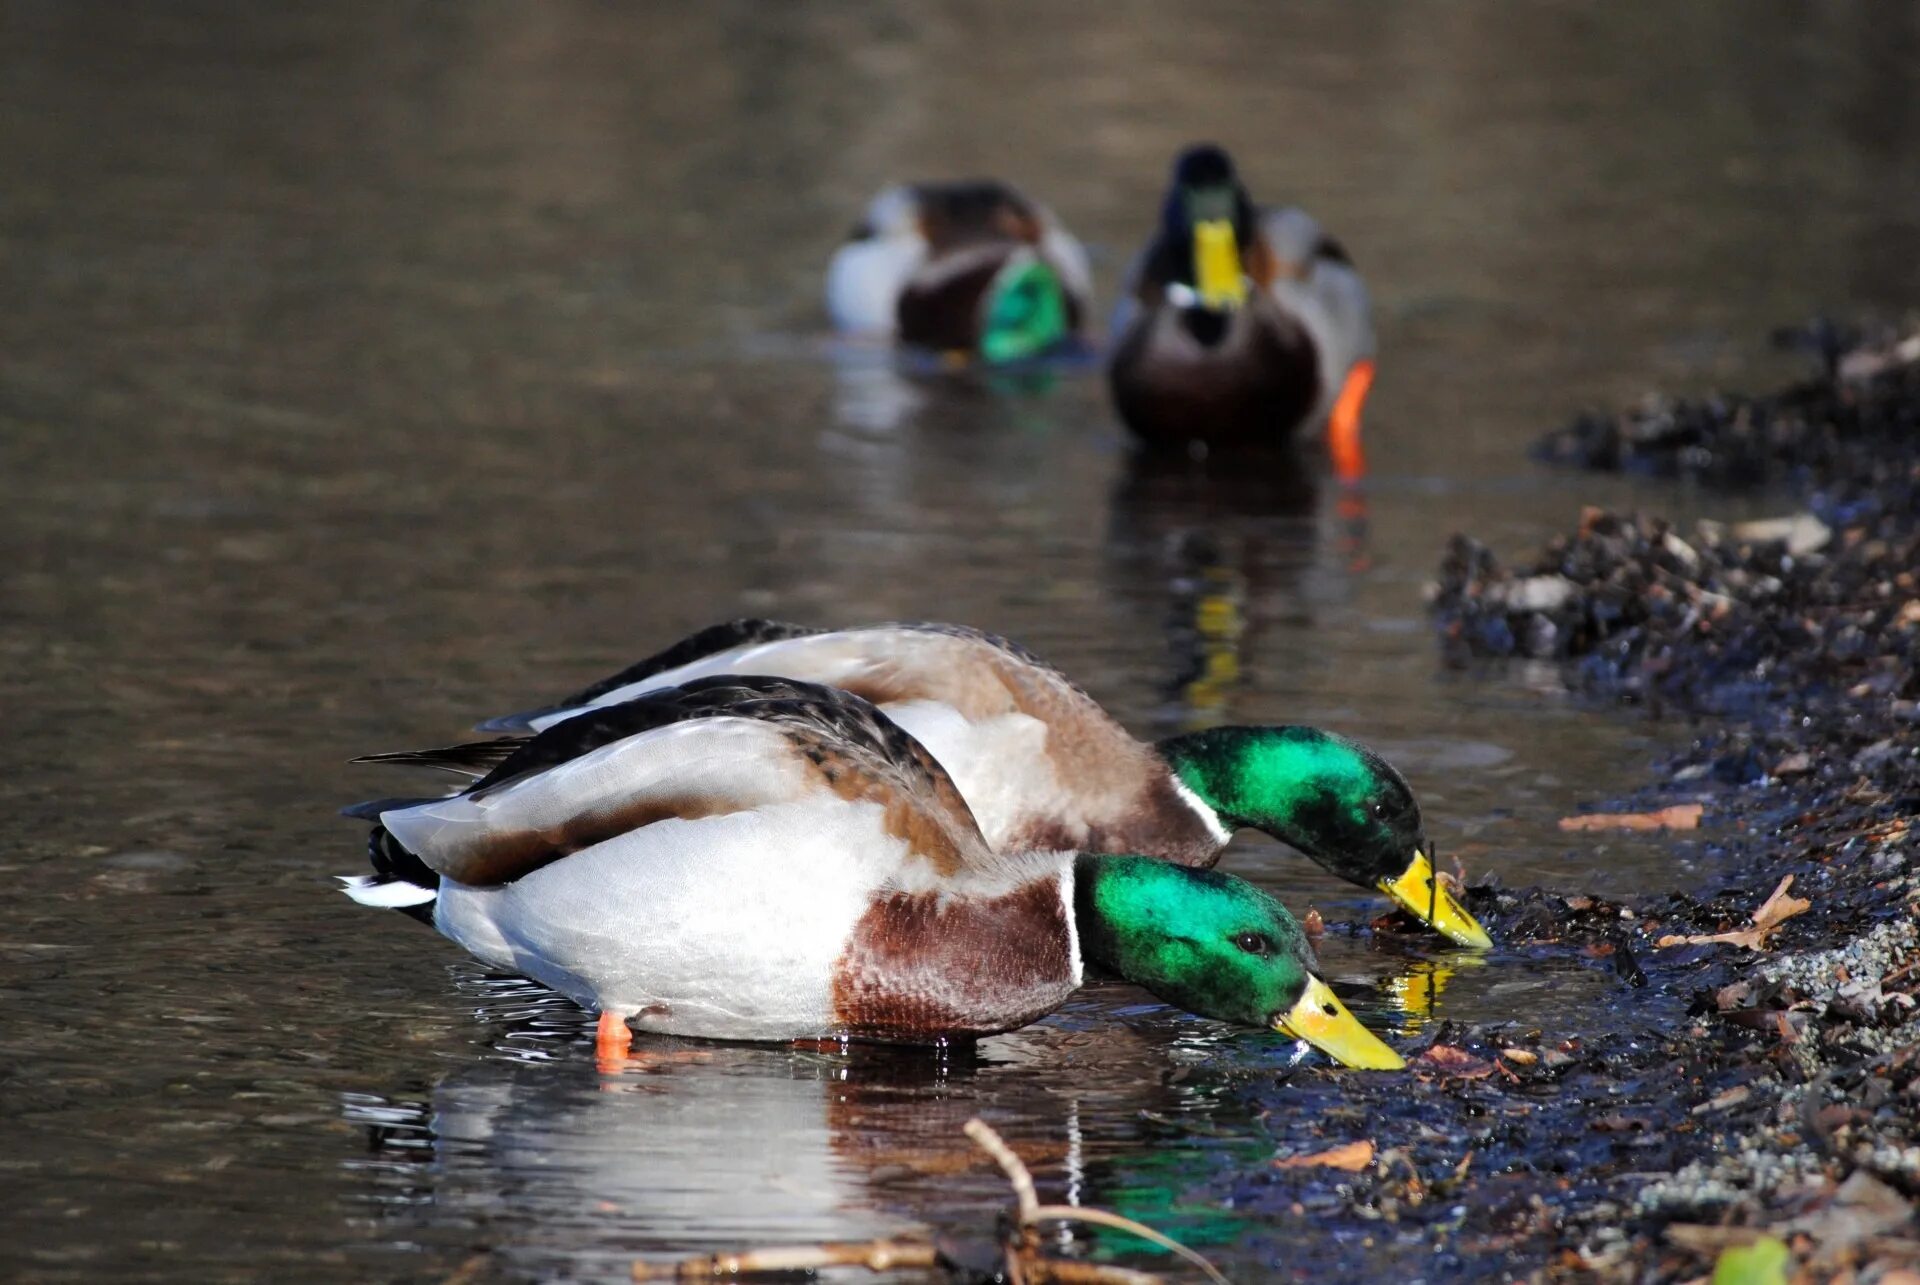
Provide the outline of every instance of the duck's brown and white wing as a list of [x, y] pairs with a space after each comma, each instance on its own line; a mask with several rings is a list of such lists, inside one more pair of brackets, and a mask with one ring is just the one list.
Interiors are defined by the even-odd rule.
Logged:
[[1009, 640], [966, 627], [929, 623], [882, 624], [824, 633], [761, 620], [718, 625], [544, 710], [483, 723], [486, 728], [551, 727], [598, 705], [635, 699], [659, 688], [715, 675], [767, 673], [841, 688], [882, 707], [935, 755], [962, 792], [990, 843], [998, 849], [1076, 847], [1103, 841], [1166, 773], [1152, 753], [1060, 672]]
[[1375, 353], [1375, 339], [1366, 284], [1343, 246], [1313, 216], [1296, 206], [1262, 211], [1261, 232], [1278, 266], [1270, 290], [1283, 307], [1299, 319], [1313, 338], [1320, 355], [1323, 400], [1330, 401], [1354, 363]]
[[924, 866], [930, 877], [955, 874], [986, 859], [987, 849], [959, 792], [928, 753], [869, 704], [846, 693], [780, 678], [719, 676], [586, 712], [526, 740], [471, 788], [452, 797], [381, 809], [377, 817], [392, 839], [440, 877], [479, 887], [509, 883], [569, 855], [648, 826], [805, 804], [825, 814], [864, 804], [893, 844], [875, 845], [907, 875]]

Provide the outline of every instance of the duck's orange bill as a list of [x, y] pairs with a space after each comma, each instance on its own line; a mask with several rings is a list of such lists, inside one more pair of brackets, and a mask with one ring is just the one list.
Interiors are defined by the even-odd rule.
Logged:
[[1364, 357], [1352, 365], [1330, 415], [1328, 427], [1328, 444], [1336, 475], [1341, 481], [1356, 481], [1365, 476], [1365, 463], [1360, 441], [1363, 408], [1375, 376], [1375, 362]]
[[1310, 975], [1305, 990], [1292, 1009], [1275, 1022], [1274, 1029], [1319, 1048], [1344, 1065], [1355, 1068], [1388, 1070], [1404, 1068], [1405, 1062], [1399, 1055], [1358, 1021], [1323, 981]]

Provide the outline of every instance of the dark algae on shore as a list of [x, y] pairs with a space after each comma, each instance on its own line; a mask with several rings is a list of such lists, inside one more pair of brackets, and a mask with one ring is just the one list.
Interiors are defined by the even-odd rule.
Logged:
[[1683, 477], [1727, 486], [1780, 481], [1819, 486], [1882, 476], [1911, 454], [1914, 435], [1920, 428], [1920, 332], [1907, 333], [1888, 327], [1853, 327], [1822, 320], [1774, 334], [1778, 346], [1809, 352], [1818, 358], [1819, 372], [1788, 388], [1764, 395], [1719, 394], [1692, 399], [1650, 395], [1631, 408], [1615, 412], [1590, 411], [1541, 438], [1532, 452], [1542, 461], [1591, 469]]
[[[1593, 468], [1645, 467], [1722, 482], [1786, 481], [1806, 510], [1779, 521], [1680, 530], [1662, 518], [1587, 509], [1574, 530], [1513, 567], [1466, 535], [1451, 540], [1431, 603], [1445, 658], [1464, 669], [1511, 657], [1556, 664], [1569, 688], [1694, 722], [1696, 736], [1641, 803], [1702, 803], [1705, 821], [1683, 850], [1709, 874], [1704, 891], [1651, 890], [1625, 903], [1476, 886], [1468, 905], [1511, 950], [1573, 945], [1612, 962], [1621, 979], [1622, 1011], [1655, 1018], [1636, 989], [1675, 1005], [1667, 1021], [1590, 1038], [1579, 1052], [1499, 1071], [1510, 1100], [1552, 1077], [1558, 1099], [1543, 1108], [1558, 1143], [1572, 1200], [1533, 1190], [1534, 1224], [1516, 1210], [1505, 1234], [1548, 1246], [1547, 1276], [1680, 1280], [1698, 1277], [1721, 1254], [1770, 1235], [1787, 1244], [1798, 1280], [1899, 1281], [1920, 1266], [1920, 1019], [1920, 892], [1911, 827], [1920, 799], [1920, 337], [1820, 327], [1821, 374], [1777, 395], [1652, 402], [1621, 416], [1587, 416], [1546, 440], [1543, 455]], [[1493, 1219], [1485, 1184], [1464, 1229]], [[1478, 1032], [1469, 1053], [1496, 1060], [1495, 1038]], [[1752, 946], [1696, 940], [1746, 929]]]

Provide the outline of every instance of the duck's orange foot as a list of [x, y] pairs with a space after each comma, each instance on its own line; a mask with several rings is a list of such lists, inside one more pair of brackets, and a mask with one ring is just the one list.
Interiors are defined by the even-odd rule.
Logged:
[[1360, 443], [1361, 413], [1375, 375], [1375, 364], [1372, 359], [1361, 359], [1353, 364], [1329, 417], [1328, 444], [1336, 476], [1346, 482], [1356, 481], [1365, 476], [1365, 462]]
[[603, 1070], [618, 1069], [625, 1061], [632, 1042], [632, 1034], [625, 1018], [612, 1012], [603, 1010], [599, 1016], [596, 1032], [595, 1054], [597, 1062]]

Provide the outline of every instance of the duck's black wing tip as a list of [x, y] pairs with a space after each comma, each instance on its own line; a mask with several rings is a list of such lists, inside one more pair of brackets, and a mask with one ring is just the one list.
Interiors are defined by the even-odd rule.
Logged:
[[532, 732], [534, 721], [545, 716], [586, 705], [605, 694], [733, 648], [814, 635], [823, 631], [814, 627], [761, 618], [746, 618], [721, 622], [693, 633], [664, 649], [551, 704], [534, 709], [488, 719], [476, 725], [476, 730], [487, 734]]

